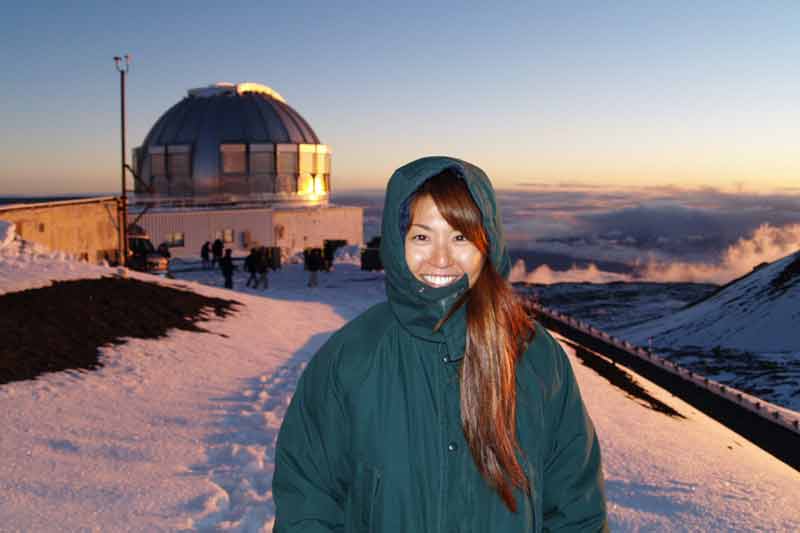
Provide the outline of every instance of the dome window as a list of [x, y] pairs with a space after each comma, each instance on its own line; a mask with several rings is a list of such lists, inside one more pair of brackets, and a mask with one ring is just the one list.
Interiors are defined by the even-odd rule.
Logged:
[[298, 146], [299, 150], [299, 171], [302, 175], [304, 173], [311, 174], [315, 173], [315, 159], [316, 145], [310, 144], [301, 144]]
[[298, 158], [298, 145], [292, 144], [276, 144], [277, 160], [277, 175], [276, 192], [285, 193], [297, 192]]
[[158, 177], [163, 178], [167, 175], [166, 171], [165, 148], [164, 146], [151, 146], [149, 150], [151, 165], [151, 176], [155, 178]]
[[275, 156], [273, 144], [250, 144], [250, 175], [266, 175], [275, 173]]
[[191, 175], [191, 145], [169, 145], [166, 152], [167, 170], [170, 178], [189, 178]]
[[166, 154], [164, 146], [149, 146], [150, 164], [150, 180], [152, 189], [156, 194], [169, 195], [169, 185], [167, 179]]
[[275, 148], [274, 144], [268, 143], [262, 144], [250, 144], [249, 147], [250, 180], [252, 193], [275, 193]]
[[222, 174], [247, 174], [246, 144], [220, 144], [222, 168]]
[[331, 155], [330, 148], [326, 145], [317, 145], [316, 150], [315, 167], [314, 174], [330, 174], [331, 170]]

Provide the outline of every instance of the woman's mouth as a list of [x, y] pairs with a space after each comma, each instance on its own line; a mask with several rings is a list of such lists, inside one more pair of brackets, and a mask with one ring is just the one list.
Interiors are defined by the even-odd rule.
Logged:
[[453, 283], [459, 279], [462, 275], [440, 275], [424, 274], [421, 276], [425, 283], [434, 287], [441, 287], [449, 285]]

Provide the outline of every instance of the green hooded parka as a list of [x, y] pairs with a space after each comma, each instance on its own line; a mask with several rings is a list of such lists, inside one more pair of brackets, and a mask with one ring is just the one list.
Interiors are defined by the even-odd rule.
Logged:
[[523, 465], [531, 486], [530, 495], [515, 491], [518, 512], [512, 514], [477, 470], [462, 430], [458, 370], [466, 343], [466, 314], [464, 305], [434, 334], [433, 327], [468, 287], [466, 276], [451, 285], [434, 289], [417, 280], [405, 265], [403, 223], [407, 221], [409, 199], [425, 180], [450, 168], [464, 179], [483, 216], [483, 225], [490, 238], [490, 259], [499, 273], [506, 277], [511, 269], [493, 188], [482, 170], [466, 162], [446, 157], [427, 157], [399, 168], [389, 181], [383, 214], [381, 256], [385, 270], [388, 301], [374, 306], [333, 334], [309, 363], [299, 381], [278, 436], [273, 484], [277, 533], [338, 531], [363, 532], [464, 533], [566, 531], [601, 531], [607, 528], [599, 445], [568, 360], [559, 344], [540, 326], [517, 367], [517, 430]]

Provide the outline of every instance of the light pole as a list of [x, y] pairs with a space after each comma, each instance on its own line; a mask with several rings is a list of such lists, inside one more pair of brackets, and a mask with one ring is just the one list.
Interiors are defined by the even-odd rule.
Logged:
[[130, 66], [130, 56], [126, 53], [123, 57], [115, 56], [114, 59], [116, 69], [120, 74], [121, 123], [121, 191], [120, 214], [120, 238], [121, 242], [120, 251], [120, 265], [125, 266], [127, 262], [128, 251], [127, 230], [127, 204], [126, 181], [126, 124], [125, 101], [125, 78]]

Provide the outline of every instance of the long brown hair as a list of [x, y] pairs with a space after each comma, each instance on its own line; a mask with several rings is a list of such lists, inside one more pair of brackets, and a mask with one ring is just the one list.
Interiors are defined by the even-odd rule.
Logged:
[[467, 304], [467, 336], [465, 353], [460, 371], [461, 393], [460, 399], [462, 426], [475, 463], [485, 480], [494, 488], [511, 511], [516, 512], [516, 502], [512, 492], [514, 487], [530, 492], [529, 481], [517, 457], [520, 450], [516, 432], [516, 369], [525, 342], [530, 340], [533, 330], [532, 323], [521, 302], [507, 281], [498, 273], [489, 256], [490, 242], [482, 223], [482, 214], [472, 197], [464, 181], [448, 170], [427, 180], [416, 192], [409, 206], [412, 219], [416, 202], [422, 196], [429, 195], [448, 224], [460, 232], [487, 257], [482, 271], [474, 284], [437, 324], [436, 329], [449, 319], [462, 304]]

